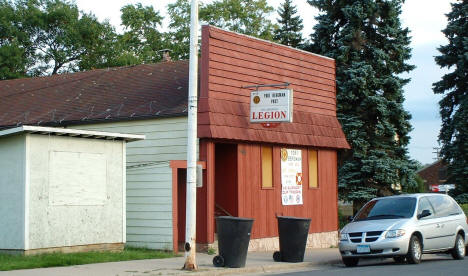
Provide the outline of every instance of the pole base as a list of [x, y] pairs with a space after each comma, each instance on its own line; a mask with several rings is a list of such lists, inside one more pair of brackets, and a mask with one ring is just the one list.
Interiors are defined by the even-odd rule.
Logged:
[[195, 260], [194, 256], [188, 256], [186, 259], [185, 263], [182, 269], [185, 270], [190, 271], [194, 271], [198, 270], [198, 267], [195, 261]]

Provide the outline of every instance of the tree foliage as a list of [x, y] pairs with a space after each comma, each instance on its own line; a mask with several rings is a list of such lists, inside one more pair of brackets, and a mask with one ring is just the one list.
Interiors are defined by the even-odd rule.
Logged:
[[[0, 28], [7, 31], [0, 36], [1, 56], [5, 57], [5, 53], [13, 54], [14, 58], [2, 60], [2, 70], [0, 78], [9, 78], [49, 74], [90, 69], [107, 65], [106, 53], [114, 41], [114, 29], [108, 22], [100, 23], [93, 14], [80, 13], [76, 5], [64, 0], [22, 0], [12, 1], [2, 0], [0, 5], [1, 13]], [[3, 67], [3, 63], [10, 66]], [[4, 73], [6, 67], [9, 72]]]
[[447, 168], [448, 183], [457, 184], [453, 195], [457, 195], [465, 193], [468, 194], [468, 23], [467, 19], [468, 15], [468, 3], [465, 1], [459, 1], [452, 4], [452, 11], [447, 15], [448, 19], [447, 27], [443, 31], [449, 42], [438, 49], [441, 54], [434, 59], [439, 66], [451, 69], [451, 72], [444, 75], [441, 80], [433, 84], [433, 91], [437, 94], [443, 94], [443, 99], [439, 102], [442, 125], [439, 136], [439, 140], [442, 144], [441, 153], [444, 160], [448, 165]]
[[[186, 0], [178, 0], [168, 6], [169, 24], [169, 32], [160, 32], [163, 18], [153, 7], [140, 4], [126, 5], [121, 8], [122, 33], [117, 33], [108, 21], [99, 22], [94, 15], [81, 12], [72, 0], [0, 0], [0, 80], [22, 77], [62, 73], [117, 66], [157, 62], [161, 60], [163, 49], [170, 49], [173, 59], [187, 59], [189, 52], [190, 26], [190, 2]], [[276, 26], [267, 17], [274, 9], [264, 0], [216, 0], [208, 4], [200, 4], [200, 21], [241, 33], [271, 40]]]
[[249, 35], [268, 40], [273, 40], [273, 32], [277, 26], [268, 19], [269, 14], [274, 11], [273, 7], [269, 6], [266, 0], [217, 0], [203, 7], [200, 11], [200, 18], [202, 21], [215, 26], [243, 34]]
[[127, 5], [121, 8], [121, 19], [125, 32], [119, 36], [118, 47], [120, 51], [117, 63], [124, 65], [147, 63], [153, 63], [161, 60], [161, 55], [159, 52], [163, 43], [163, 34], [157, 30], [162, 24], [163, 17], [151, 6], [144, 7], [141, 3], [133, 5]]
[[34, 52], [32, 48], [32, 43], [29, 38], [29, 34], [30, 30], [28, 25], [21, 24], [23, 15], [19, 13], [15, 6], [8, 1], [4, 0], [0, 0], [0, 80], [22, 77], [26, 76], [28, 67], [32, 64], [34, 64]]
[[279, 7], [278, 12], [279, 17], [277, 21], [279, 26], [275, 31], [274, 39], [280, 43], [284, 45], [290, 46], [295, 48], [300, 46], [302, 41], [302, 34], [301, 32], [303, 28], [302, 20], [299, 15], [295, 16], [297, 12], [297, 8], [293, 5], [292, 6], [291, 0], [285, 0], [285, 2]]
[[[199, 21], [203, 24], [208, 24], [240, 33], [268, 40], [273, 40], [273, 34], [277, 26], [268, 19], [268, 15], [275, 9], [269, 6], [266, 0], [216, 0], [208, 4], [200, 2], [199, 7]], [[172, 50], [172, 56], [177, 59], [183, 59], [188, 57], [189, 51], [190, 25], [190, 4], [189, 0], [178, 0], [174, 3], [168, 5], [168, 13], [170, 18], [169, 31], [166, 36], [166, 47]]]
[[314, 32], [311, 36], [312, 44], [309, 50], [336, 59], [337, 97], [337, 115], [352, 149], [340, 156], [339, 177], [340, 196], [347, 201], [362, 202], [374, 197], [393, 194], [399, 185], [404, 189], [417, 185], [414, 178], [415, 165], [408, 159], [407, 146], [409, 142], [410, 114], [402, 108], [404, 99], [402, 87], [410, 80], [399, 77], [401, 73], [410, 71], [415, 67], [406, 63], [410, 56], [410, 41], [408, 29], [402, 28], [398, 17], [401, 12], [401, 0], [353, 0], [345, 1], [309, 0], [308, 3], [319, 9], [321, 13], [317, 17], [318, 23], [314, 28]]
[[[178, 0], [174, 3], [168, 5], [167, 10], [170, 20], [169, 26], [170, 30], [165, 34], [166, 48], [171, 49], [172, 53], [172, 57], [176, 59], [187, 59], [189, 55], [190, 49], [190, 14], [191, 8], [189, 0]], [[204, 5], [201, 1], [199, 4], [199, 9], [203, 9]]]

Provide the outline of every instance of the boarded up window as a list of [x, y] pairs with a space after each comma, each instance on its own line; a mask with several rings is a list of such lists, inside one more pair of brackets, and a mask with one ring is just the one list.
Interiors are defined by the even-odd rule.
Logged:
[[261, 152], [262, 162], [262, 188], [272, 188], [273, 186], [273, 151], [272, 147], [268, 146], [262, 146]]
[[309, 173], [309, 188], [318, 188], [318, 155], [317, 150], [315, 150], [309, 149], [308, 153]]
[[51, 151], [49, 157], [50, 161], [49, 166], [49, 204], [57, 206], [70, 205], [75, 206], [98, 205], [104, 205], [106, 200], [106, 159], [103, 154], [99, 154], [76, 152], [61, 152]]

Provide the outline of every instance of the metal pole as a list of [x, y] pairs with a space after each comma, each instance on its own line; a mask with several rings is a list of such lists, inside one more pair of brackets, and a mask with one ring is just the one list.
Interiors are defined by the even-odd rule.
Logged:
[[187, 175], [186, 198], [186, 220], [185, 243], [185, 259], [184, 270], [197, 270], [196, 257], [196, 172], [196, 160], [197, 118], [197, 94], [198, 86], [197, 82], [198, 78], [198, 0], [192, 0], [191, 5], [191, 18], [190, 41], [189, 82], [188, 113], [188, 132], [187, 155]]

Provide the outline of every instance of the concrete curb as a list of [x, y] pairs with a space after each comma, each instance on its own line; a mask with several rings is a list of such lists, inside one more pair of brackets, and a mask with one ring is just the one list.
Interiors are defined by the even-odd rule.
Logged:
[[140, 276], [147, 275], [145, 276], [168, 275], [173, 275], [175, 276], [180, 275], [207, 276], [230, 275], [258, 273], [267, 273], [284, 271], [293, 270], [298, 270], [323, 266], [337, 264], [341, 262], [341, 260], [328, 260], [330, 261], [316, 262], [286, 263], [279, 263], [263, 265], [251, 266], [240, 268], [221, 268], [211, 267], [204, 265], [199, 266], [199, 270], [195, 272], [186, 271], [180, 270], [159, 270], [150, 272], [146, 271], [141, 274], [135, 274], [135, 276]]

